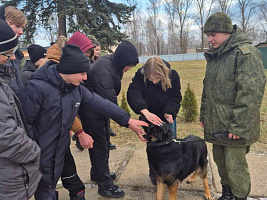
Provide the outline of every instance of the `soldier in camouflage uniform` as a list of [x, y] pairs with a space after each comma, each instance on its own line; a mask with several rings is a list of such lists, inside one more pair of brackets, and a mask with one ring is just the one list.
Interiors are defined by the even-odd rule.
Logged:
[[[260, 108], [265, 89], [266, 79], [264, 69], [259, 51], [251, 45], [251, 41], [236, 25], [232, 25], [231, 19], [225, 13], [217, 12], [209, 17], [204, 27], [204, 31], [208, 39], [212, 46], [205, 54], [207, 62], [201, 106], [200, 117], [201, 126], [204, 127], [204, 131], [205, 139], [210, 140], [213, 144], [213, 152], [214, 160], [217, 165], [223, 189], [222, 195], [218, 200], [229, 200], [246, 199], [250, 192], [251, 186], [250, 176], [246, 157], [246, 153], [248, 153], [250, 145], [257, 141], [260, 135]], [[230, 132], [224, 137], [215, 139], [212, 134], [224, 131]]]

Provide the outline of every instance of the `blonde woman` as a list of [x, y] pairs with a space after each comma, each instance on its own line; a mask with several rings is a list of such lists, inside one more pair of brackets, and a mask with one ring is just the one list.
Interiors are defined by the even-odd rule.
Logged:
[[[176, 138], [176, 117], [180, 107], [180, 103], [182, 99], [181, 92], [180, 79], [178, 73], [174, 70], [170, 68], [170, 64], [159, 57], [155, 56], [148, 59], [146, 63], [137, 71], [130, 85], [127, 92], [127, 100], [129, 104], [133, 111], [137, 114], [143, 114], [148, 121], [156, 125], [161, 125], [163, 121], [168, 122], [170, 127], [174, 132], [174, 138]], [[149, 175], [152, 183], [156, 186], [156, 179], [154, 173], [149, 169]]]
[[174, 70], [170, 68], [170, 64], [159, 57], [155, 56], [148, 59], [144, 66], [139, 69], [136, 73], [128, 89], [127, 95], [127, 99], [129, 104], [133, 111], [137, 114], [143, 114], [149, 122], [154, 123], [152, 124], [160, 125], [163, 121], [168, 122], [170, 126], [174, 132], [174, 137], [176, 137], [176, 117], [180, 107], [180, 103], [182, 99], [180, 88], [180, 79], [178, 73]]

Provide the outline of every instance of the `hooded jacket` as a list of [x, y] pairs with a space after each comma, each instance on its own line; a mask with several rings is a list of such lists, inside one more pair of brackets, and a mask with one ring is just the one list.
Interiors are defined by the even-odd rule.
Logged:
[[39, 68], [36, 65], [29, 60], [27, 60], [24, 65], [21, 71], [20, 76], [23, 83], [24, 86], [31, 78], [32, 73], [36, 71]]
[[[144, 66], [138, 70], [133, 78], [131, 83], [129, 86], [127, 93], [127, 100], [129, 104], [133, 111], [137, 114], [141, 114], [140, 111], [144, 109], [147, 109], [161, 118], [161, 120], [166, 121], [164, 114], [171, 114], [174, 120], [175, 119], [180, 108], [180, 103], [182, 99], [181, 92], [180, 79], [178, 73], [174, 70], [170, 69], [170, 70], [169, 77], [171, 79], [171, 83], [172, 87], [166, 90], [166, 92], [162, 90], [161, 83], [155, 84], [147, 79], [145, 85], [143, 70], [142, 70]], [[165, 61], [166, 67], [170, 68], [170, 64]]]
[[[205, 53], [207, 64], [202, 97], [200, 117], [200, 121], [204, 123], [204, 131], [205, 139], [211, 140], [212, 143], [227, 146], [245, 146], [250, 145], [258, 140], [260, 135], [260, 108], [265, 89], [266, 79], [260, 53], [256, 48], [252, 46], [249, 38], [235, 25], [231, 37], [217, 49], [211, 49]], [[233, 134], [245, 139], [247, 143], [243, 143], [243, 140], [233, 140], [219, 139], [213, 140], [212, 133], [221, 132], [223, 131], [228, 131]]]
[[85, 86], [90, 90], [95, 92], [104, 98], [109, 100], [113, 102], [113, 103], [117, 103], [117, 96], [120, 92], [121, 88], [121, 81], [123, 74], [123, 70], [127, 65], [131, 64], [135, 64], [139, 63], [138, 55], [136, 49], [130, 42], [124, 41], [119, 45], [114, 54], [104, 56], [100, 58], [95, 62], [91, 66], [88, 74], [88, 78], [85, 82]]
[[110, 117], [121, 125], [126, 126], [129, 120], [130, 115], [114, 104], [89, 91], [83, 85], [75, 86], [67, 83], [62, 79], [57, 71], [57, 64], [53, 64], [53, 61], [49, 61], [44, 66], [40, 68], [32, 75], [32, 79], [26, 84], [21, 95], [21, 102], [27, 121], [32, 127], [31, 137], [36, 140], [41, 149], [41, 166], [43, 174], [40, 184], [46, 186], [51, 185], [55, 186], [62, 172], [64, 162], [65, 152], [70, 144], [69, 132], [75, 117], [80, 107], [86, 113], [90, 110], [101, 113]]
[[28, 137], [25, 129], [27, 125], [18, 99], [8, 84], [9, 84], [11, 77], [5, 73], [5, 66], [1, 65], [0, 68], [0, 178], [1, 182], [0, 187], [0, 200], [21, 199], [30, 199], [33, 195], [41, 178], [41, 174], [39, 170], [40, 150], [37, 144]]
[[[121, 88], [121, 81], [123, 74], [123, 70], [127, 65], [131, 64], [135, 64], [139, 63], [138, 55], [135, 47], [129, 41], [124, 41], [119, 45], [114, 54], [104, 56], [100, 58], [93, 63], [90, 67], [87, 80], [84, 83], [85, 87], [91, 91], [96, 93], [105, 99], [107, 99], [116, 104], [117, 104], [117, 96], [119, 95]], [[90, 118], [108, 119], [101, 115], [90, 112]], [[80, 117], [88, 117], [89, 115], [84, 116], [82, 113], [79, 113]]]

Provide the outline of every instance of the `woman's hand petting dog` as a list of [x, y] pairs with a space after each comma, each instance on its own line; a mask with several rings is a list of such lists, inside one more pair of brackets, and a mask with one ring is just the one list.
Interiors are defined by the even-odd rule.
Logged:
[[144, 109], [140, 111], [146, 118], [148, 121], [155, 125], [162, 126], [162, 120], [156, 115], [150, 112], [146, 109]]
[[129, 128], [135, 132], [141, 141], [146, 142], [148, 141], [142, 136], [147, 134], [145, 132], [140, 126], [144, 126], [148, 127], [148, 124], [146, 122], [138, 120], [132, 119], [130, 118], [128, 122], [129, 126]]
[[172, 125], [173, 121], [173, 118], [171, 114], [166, 114], [168, 113], [164, 114], [165, 119], [169, 122], [167, 123], [171, 123]]

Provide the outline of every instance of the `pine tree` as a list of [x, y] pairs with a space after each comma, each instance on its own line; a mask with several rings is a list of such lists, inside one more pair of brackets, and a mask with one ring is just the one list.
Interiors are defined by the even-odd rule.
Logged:
[[123, 91], [122, 96], [121, 103], [120, 107], [126, 111], [126, 112], [130, 113], [130, 108], [129, 110], [128, 104], [126, 100], [125, 94]]
[[3, 4], [15, 6], [23, 11], [27, 18], [28, 22], [24, 30], [25, 32], [23, 39], [25, 44], [32, 43], [33, 36], [36, 34], [37, 28], [42, 27], [48, 30], [51, 26], [51, 18], [58, 21], [58, 35], [62, 35], [67, 36], [67, 32], [72, 34], [76, 31], [80, 31], [86, 35], [94, 35], [100, 42], [103, 49], [105, 49], [127, 38], [125, 34], [121, 32], [121, 26], [129, 21], [129, 19], [136, 6], [128, 6], [124, 4], [111, 2], [107, 0], [38, 0], [6, 0]]
[[197, 109], [197, 101], [195, 95], [193, 91], [190, 87], [190, 85], [188, 82], [187, 87], [187, 88], [185, 92], [184, 97], [181, 104], [182, 106], [182, 113], [186, 122], [191, 122], [195, 121], [196, 118], [198, 114]]

